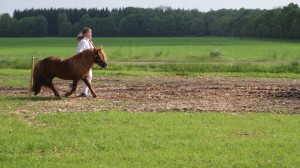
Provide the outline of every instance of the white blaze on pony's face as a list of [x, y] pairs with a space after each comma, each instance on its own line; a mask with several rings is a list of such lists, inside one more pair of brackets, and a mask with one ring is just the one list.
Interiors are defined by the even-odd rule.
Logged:
[[107, 65], [106, 59], [107, 61], [106, 55], [102, 47], [100, 48], [96, 48], [94, 49], [95, 53], [95, 63], [96, 63], [103, 68], [105, 68]]

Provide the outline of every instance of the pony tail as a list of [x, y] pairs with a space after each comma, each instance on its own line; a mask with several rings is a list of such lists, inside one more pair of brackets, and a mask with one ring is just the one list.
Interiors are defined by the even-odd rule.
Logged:
[[82, 40], [84, 37], [83, 33], [81, 31], [77, 36], [76, 38], [78, 42]]
[[40, 91], [41, 87], [41, 82], [39, 81], [40, 79], [39, 80], [41, 69], [41, 61], [38, 61], [35, 66], [34, 68], [33, 75], [33, 82], [31, 87], [30, 90], [32, 92], [38, 93]]

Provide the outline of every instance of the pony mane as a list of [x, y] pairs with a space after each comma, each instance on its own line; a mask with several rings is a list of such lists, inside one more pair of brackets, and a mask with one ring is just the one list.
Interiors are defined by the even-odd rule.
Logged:
[[72, 68], [73, 70], [74, 68], [74, 74], [84, 74], [88, 72], [88, 71], [94, 63], [94, 50], [92, 49], [88, 49], [83, 51], [82, 52], [75, 55], [71, 57], [64, 59], [64, 61], [67, 61]]
[[99, 47], [94, 48], [102, 54], [100, 55], [99, 55], [102, 59], [103, 60], [106, 62], [107, 60], [107, 58], [102, 46], [100, 47]]

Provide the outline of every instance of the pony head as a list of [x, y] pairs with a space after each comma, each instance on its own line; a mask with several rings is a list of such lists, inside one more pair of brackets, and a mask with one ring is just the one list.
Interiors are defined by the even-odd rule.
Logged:
[[105, 68], [107, 66], [106, 55], [103, 49], [103, 47], [98, 47], [100, 48], [94, 48], [95, 58], [94, 57], [94, 62], [96, 63], [103, 68]]

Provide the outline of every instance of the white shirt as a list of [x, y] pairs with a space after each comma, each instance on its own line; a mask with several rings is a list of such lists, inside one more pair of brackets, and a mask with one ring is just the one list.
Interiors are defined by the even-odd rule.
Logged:
[[88, 38], [84, 37], [78, 44], [77, 53], [83, 52], [82, 51], [87, 49], [94, 48], [92, 44], [90, 42]]

